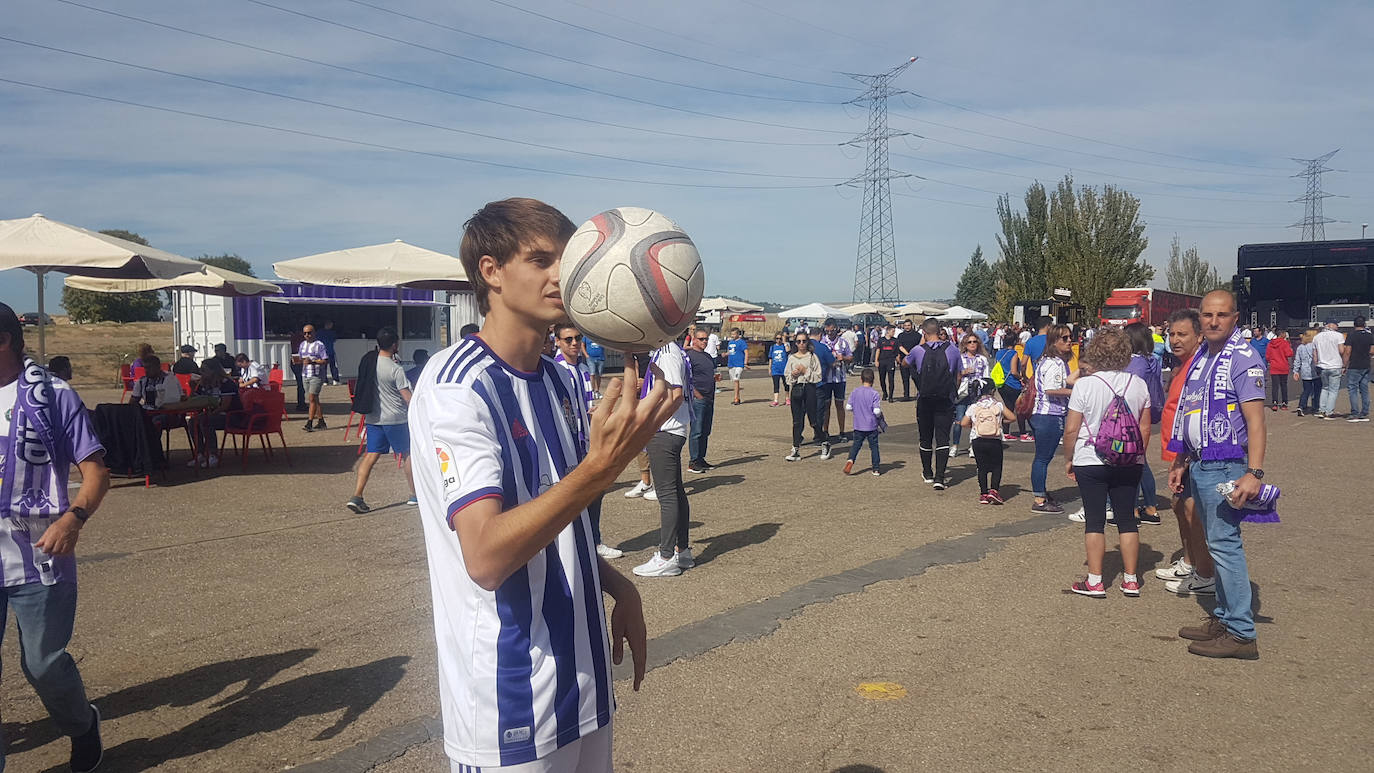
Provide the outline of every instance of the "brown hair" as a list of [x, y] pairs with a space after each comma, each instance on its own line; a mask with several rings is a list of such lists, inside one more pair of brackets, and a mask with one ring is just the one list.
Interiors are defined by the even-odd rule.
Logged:
[[[1050, 325], [1046, 330], [1046, 343], [1042, 357], [1047, 356], [1060, 357], [1053, 348], [1052, 344], [1061, 339], [1070, 339], [1072, 330], [1067, 324]], [[1067, 355], [1062, 357], [1066, 362], [1072, 358], [1072, 349]]]
[[1132, 342], [1128, 333], [1121, 328], [1113, 327], [1102, 327], [1087, 343], [1082, 357], [1097, 371], [1120, 371], [1131, 361], [1132, 349]]
[[548, 204], [529, 198], [509, 198], [487, 204], [465, 223], [459, 254], [464, 270], [473, 289], [480, 313], [484, 315], [490, 311], [489, 288], [480, 273], [479, 264], [483, 256], [491, 256], [498, 266], [502, 266], [517, 254], [521, 249], [540, 239], [546, 239], [560, 249], [576, 230], [574, 224], [562, 213]]
[[150, 343], [141, 343], [137, 349], [137, 354], [138, 358], [142, 359], [146, 358], [154, 353], [154, 349]]

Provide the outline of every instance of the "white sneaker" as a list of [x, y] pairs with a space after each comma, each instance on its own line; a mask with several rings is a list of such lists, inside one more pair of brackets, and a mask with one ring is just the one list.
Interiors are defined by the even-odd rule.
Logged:
[[830, 459], [832, 455], [831, 450], [831, 446], [829, 442], [822, 443], [822, 448], [819, 459], [826, 460]]
[[652, 556], [647, 562], [633, 568], [633, 573], [638, 576], [647, 577], [663, 577], [680, 575], [683, 570], [676, 560], [663, 558], [659, 552], [655, 551]]
[[685, 570], [695, 567], [695, 563], [691, 547], [675, 552], [675, 558], [679, 567]]
[[624, 493], [625, 498], [636, 498], [644, 496], [645, 493], [651, 490], [651, 486], [640, 481], [632, 488]]
[[800, 459], [799, 447], [793, 446], [789, 454], [785, 458], [786, 461], [796, 461]]
[[1215, 578], [1201, 578], [1195, 573], [1190, 573], [1189, 577], [1179, 580], [1165, 582], [1164, 586], [1167, 591], [1183, 596], [1202, 595], [1216, 595]]
[[930, 484], [934, 483], [934, 478], [931, 476], [923, 473], [923, 483]]
[[643, 498], [647, 500], [657, 501], [658, 497], [655, 490], [651, 485], [643, 494]]
[[957, 456], [958, 452], [958, 446], [951, 446], [949, 452], [949, 458], [953, 458]]
[[1193, 574], [1193, 567], [1187, 563], [1185, 559], [1181, 557], [1167, 567], [1156, 568], [1155, 573], [1157, 578], [1166, 581], [1175, 581], [1185, 579]]
[[1085, 522], [1085, 512], [1084, 508], [1080, 508], [1067, 516], [1070, 521], [1078, 523], [1082, 523]]
[[609, 559], [613, 559], [623, 557], [623, 551], [603, 544], [597, 544], [596, 551], [599, 557]]

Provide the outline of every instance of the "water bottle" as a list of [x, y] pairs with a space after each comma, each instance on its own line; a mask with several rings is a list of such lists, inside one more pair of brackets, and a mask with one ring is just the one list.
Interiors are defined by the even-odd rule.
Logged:
[[[1258, 494], [1240, 507], [1245, 509], [1265, 511], [1272, 510], [1279, 496], [1280, 492], [1278, 488], [1270, 484], [1263, 484]], [[1236, 481], [1225, 481], [1216, 486], [1217, 492], [1230, 500], [1230, 496], [1236, 489]]]

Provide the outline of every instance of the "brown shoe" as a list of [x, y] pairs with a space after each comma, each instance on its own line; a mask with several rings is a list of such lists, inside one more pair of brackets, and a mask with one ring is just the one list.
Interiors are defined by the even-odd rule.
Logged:
[[1233, 658], [1251, 660], [1255, 660], [1259, 658], [1256, 639], [1244, 640], [1238, 638], [1228, 631], [1222, 635], [1209, 641], [1196, 641], [1188, 646], [1188, 651], [1193, 654], [1214, 658]]
[[1226, 633], [1226, 628], [1216, 616], [1208, 615], [1202, 625], [1184, 627], [1179, 630], [1178, 636], [1185, 639], [1202, 642], [1210, 641]]

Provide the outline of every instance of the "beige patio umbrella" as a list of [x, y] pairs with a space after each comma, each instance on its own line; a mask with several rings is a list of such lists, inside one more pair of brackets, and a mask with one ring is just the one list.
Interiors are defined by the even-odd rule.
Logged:
[[704, 298], [698, 308], [698, 312], [728, 311], [733, 312], [754, 312], [763, 310], [762, 306], [723, 297], [716, 297], [712, 298]]
[[124, 279], [82, 276], [68, 276], [64, 282], [66, 286], [84, 290], [111, 293], [127, 293], [157, 290], [187, 290], [209, 295], [228, 297], [243, 297], [280, 294], [282, 289], [276, 284], [215, 266], [202, 264], [199, 271], [185, 273], [168, 279]]
[[[92, 277], [141, 279], [160, 278], [165, 279], [201, 269], [204, 264], [178, 255], [57, 221], [36, 214], [26, 218], [0, 221], [0, 270], [22, 268], [37, 275], [39, 322], [44, 320], [44, 292], [45, 276], [50, 271]], [[46, 359], [46, 325], [39, 324], [39, 358]]]
[[841, 308], [843, 311], [855, 317], [867, 314], [877, 314], [887, 316], [895, 315], [897, 313], [895, 308], [879, 305], [868, 302], [863, 302]]
[[406, 243], [399, 239], [394, 242], [334, 251], [278, 262], [272, 266], [280, 278], [322, 285], [372, 287], [387, 286], [396, 287], [397, 334], [402, 336], [402, 287], [441, 290], [462, 290], [470, 287], [460, 260], [455, 257]]

